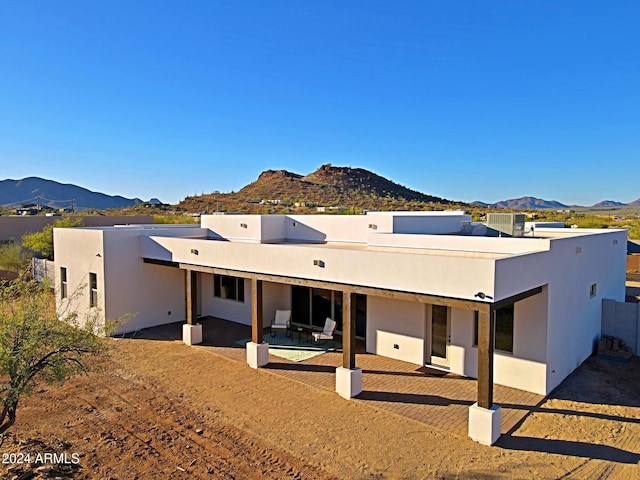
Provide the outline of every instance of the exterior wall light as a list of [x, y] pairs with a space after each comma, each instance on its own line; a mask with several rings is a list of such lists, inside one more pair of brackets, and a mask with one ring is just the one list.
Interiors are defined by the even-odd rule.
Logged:
[[241, 223], [240, 226], [242, 228], [248, 228], [248, 225], [245, 223]]
[[377, 230], [377, 225], [375, 224], [369, 224], [368, 227], [370, 229]]
[[198, 255], [198, 253], [199, 253], [197, 249], [191, 249], [190, 252], [191, 254]]
[[492, 296], [488, 295], [483, 292], [478, 292], [473, 296], [479, 298], [480, 298], [481, 300], [488, 299], [492, 300], [493, 298]]
[[319, 266], [320, 268], [324, 268], [325, 266], [325, 262], [321, 260], [317, 259], [314, 259], [313, 261], [313, 265], [315, 266]]

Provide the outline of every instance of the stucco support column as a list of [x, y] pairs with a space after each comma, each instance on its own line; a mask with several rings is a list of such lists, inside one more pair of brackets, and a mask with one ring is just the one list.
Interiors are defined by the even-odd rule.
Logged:
[[343, 351], [343, 366], [336, 369], [336, 391], [341, 397], [349, 399], [356, 396], [362, 392], [362, 370], [356, 366], [355, 353], [355, 324], [356, 320], [355, 305], [355, 294], [346, 290], [343, 294], [343, 309], [342, 316], [343, 324], [342, 329], [343, 335], [342, 339]]
[[470, 438], [484, 444], [491, 445], [496, 442], [500, 435], [501, 412], [499, 407], [493, 404], [494, 339], [495, 335], [495, 311], [492, 307], [478, 311], [478, 378], [477, 382], [478, 394], [478, 401], [470, 407], [468, 432]]
[[183, 327], [183, 342], [188, 345], [198, 344], [202, 342], [202, 325], [197, 322], [197, 310], [198, 298], [197, 281], [198, 275], [197, 271], [191, 270], [185, 270], [186, 316], [187, 323]]
[[252, 341], [247, 343], [247, 363], [253, 368], [257, 368], [268, 364], [268, 343], [264, 343], [263, 338], [264, 333], [263, 322], [263, 284], [262, 280], [257, 280], [255, 277], [251, 279], [251, 300], [252, 322]]

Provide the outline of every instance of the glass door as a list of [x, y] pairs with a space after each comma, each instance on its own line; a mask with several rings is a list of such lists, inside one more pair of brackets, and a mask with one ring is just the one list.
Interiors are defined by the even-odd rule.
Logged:
[[313, 288], [312, 291], [312, 325], [321, 329], [323, 328], [327, 317], [332, 318], [333, 320], [332, 309], [332, 290]]
[[310, 290], [308, 287], [292, 286], [292, 317], [291, 319], [292, 323], [297, 324], [310, 325], [310, 309], [311, 305], [310, 300]]
[[431, 345], [430, 358], [432, 364], [447, 367], [449, 366], [448, 347], [450, 340], [450, 327], [449, 322], [448, 307], [437, 305], [432, 305], [431, 320]]
[[367, 299], [366, 295], [360, 294], [356, 294], [356, 338], [363, 340], [365, 339], [366, 331], [366, 327]]

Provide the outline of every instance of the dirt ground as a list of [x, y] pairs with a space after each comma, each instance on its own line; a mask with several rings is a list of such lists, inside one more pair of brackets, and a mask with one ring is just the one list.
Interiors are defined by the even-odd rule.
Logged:
[[[626, 364], [590, 358], [510, 434], [502, 437], [496, 446], [487, 447], [356, 400], [346, 401], [334, 393], [319, 390], [265, 370], [251, 370], [247, 365], [174, 341], [132, 340], [109, 340], [114, 350], [105, 372], [73, 379], [63, 386], [46, 386], [24, 401], [18, 412], [18, 422], [4, 440], [0, 473], [7, 478], [76, 478], [99, 479], [229, 478], [370, 479], [475, 478], [482, 479], [515, 478], [638, 479], [640, 472], [640, 358]], [[48, 452], [59, 457], [41, 466], [34, 461]]]

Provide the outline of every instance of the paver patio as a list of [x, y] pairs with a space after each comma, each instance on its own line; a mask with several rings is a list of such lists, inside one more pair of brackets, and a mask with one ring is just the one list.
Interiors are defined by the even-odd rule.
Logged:
[[[468, 407], [477, 400], [477, 384], [476, 380], [397, 360], [366, 353], [363, 342], [357, 342], [356, 364], [363, 370], [363, 391], [357, 398], [350, 400], [367, 403], [456, 435], [467, 438], [468, 418]], [[270, 355], [270, 363], [262, 369], [320, 389], [335, 391], [335, 368], [342, 365], [342, 353], [339, 349], [301, 362], [296, 362]], [[198, 347], [240, 362], [246, 362], [246, 349], [235, 342], [251, 336], [251, 327], [220, 319], [208, 317], [199, 320], [203, 325], [203, 342]], [[541, 395], [499, 385], [494, 385], [494, 402], [502, 407], [502, 433], [508, 433], [545, 398]], [[136, 337], [170, 340], [182, 340], [182, 322], [142, 330], [136, 333]]]

